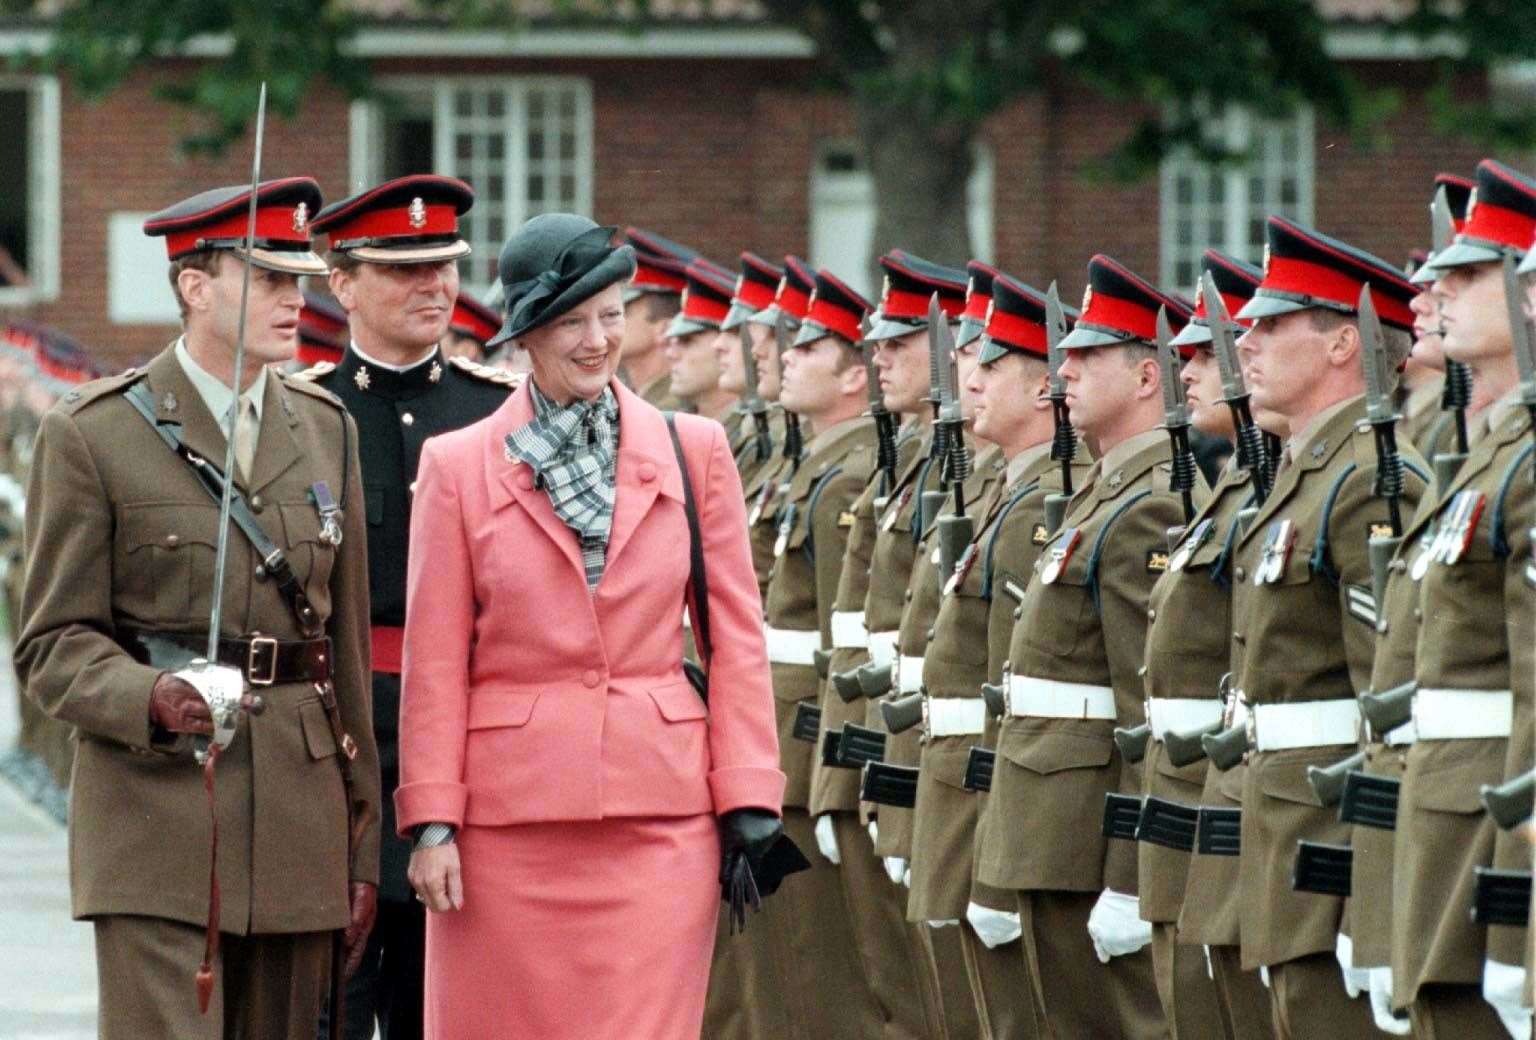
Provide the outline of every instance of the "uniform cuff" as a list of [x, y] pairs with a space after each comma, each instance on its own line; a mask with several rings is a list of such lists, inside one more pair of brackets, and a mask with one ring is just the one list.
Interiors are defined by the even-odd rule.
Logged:
[[437, 781], [423, 781], [402, 785], [394, 794], [397, 836], [411, 840], [414, 827], [419, 824], [434, 822], [448, 823], [457, 828], [462, 826], [468, 790], [465, 784]]
[[786, 781], [785, 774], [776, 768], [760, 767], [730, 767], [711, 771], [707, 776], [716, 816], [739, 808], [760, 808], [776, 813], [781, 812]]
[[969, 901], [985, 908], [1002, 912], [1017, 912], [1019, 908], [1017, 891], [997, 888], [973, 879]]

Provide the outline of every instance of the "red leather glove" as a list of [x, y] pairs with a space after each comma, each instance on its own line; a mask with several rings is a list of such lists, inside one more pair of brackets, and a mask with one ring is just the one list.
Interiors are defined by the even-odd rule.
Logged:
[[344, 933], [343, 941], [347, 954], [345, 966], [345, 977], [351, 977], [360, 965], [365, 951], [367, 939], [375, 923], [377, 907], [377, 888], [374, 884], [365, 882], [351, 882], [350, 887], [350, 923]]
[[171, 673], [163, 673], [155, 680], [149, 703], [149, 718], [154, 725], [167, 732], [211, 735], [213, 731], [211, 715], [203, 698], [191, 684]]

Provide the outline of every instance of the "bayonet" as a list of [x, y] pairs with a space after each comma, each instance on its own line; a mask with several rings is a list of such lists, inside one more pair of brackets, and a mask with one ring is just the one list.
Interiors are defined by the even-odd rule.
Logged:
[[1061, 466], [1062, 492], [1047, 495], [1044, 504], [1046, 526], [1050, 532], [1056, 530], [1064, 517], [1067, 505], [1073, 494], [1072, 467], [1076, 452], [1076, 435], [1071, 423], [1066, 398], [1065, 379], [1060, 375], [1066, 352], [1060, 345], [1067, 335], [1065, 311], [1060, 301], [1057, 283], [1053, 280], [1048, 289], [1046, 299], [1046, 331], [1048, 362], [1048, 394], [1052, 405], [1055, 428], [1050, 457]]
[[943, 461], [943, 478], [953, 493], [953, 512], [939, 522], [939, 542], [941, 577], [947, 582], [956, 564], [968, 547], [974, 533], [973, 523], [966, 513], [964, 485], [970, 474], [972, 462], [969, 448], [965, 442], [963, 409], [959, 399], [956, 347], [947, 320], [940, 307], [938, 294], [934, 294], [930, 302], [930, 340], [939, 357], [939, 413], [936, 426], [944, 431], [946, 449]]
[[[785, 408], [785, 420], [786, 424], [782, 456], [790, 461], [791, 477], [797, 472], [801, 462], [803, 451], [803, 440], [798, 414]], [[785, 367], [785, 357], [792, 344], [787, 317], [781, 310], [776, 317], [774, 325], [775, 347], [775, 356], [780, 369], [781, 386]]]
[[[948, 332], [938, 295], [934, 293], [931, 297], [928, 315], [928, 333], [930, 388], [929, 401], [933, 409], [933, 416], [928, 467], [938, 466], [939, 485], [936, 490], [919, 489], [918, 506], [918, 532], [927, 532], [937, 520], [950, 488], [948, 456], [952, 430], [950, 424], [940, 421], [944, 394], [944, 386], [948, 365], [944, 336]], [[950, 339], [949, 348], [952, 353], [953, 345]]]
[[1201, 294], [1207, 321], [1212, 337], [1212, 349], [1217, 361], [1225, 401], [1234, 418], [1237, 464], [1249, 472], [1258, 504], [1262, 505], [1270, 490], [1270, 469], [1267, 463], [1264, 438], [1252, 416], [1249, 393], [1242, 373], [1236, 341], [1233, 335], [1230, 315], [1210, 273], [1204, 272], [1201, 282]]
[[1388, 570], [1391, 559], [1401, 541], [1403, 530], [1400, 501], [1403, 490], [1403, 464], [1397, 450], [1395, 426], [1398, 418], [1390, 392], [1391, 379], [1384, 334], [1367, 283], [1361, 290], [1358, 308], [1358, 322], [1361, 344], [1361, 356], [1366, 392], [1366, 414], [1374, 434], [1377, 459], [1374, 493], [1387, 502], [1390, 528], [1390, 536], [1371, 535], [1368, 539], [1368, 556], [1372, 572], [1374, 600], [1378, 610], [1384, 605]]
[[754, 422], [758, 462], [764, 462], [771, 456], [773, 447], [768, 418], [769, 409], [766, 400], [760, 395], [756, 362], [753, 350], [750, 323], [743, 321], [738, 329], [744, 374], [745, 390], [745, 405]]
[[877, 438], [877, 467], [882, 483], [879, 489], [879, 497], [884, 498], [890, 495], [898, 479], [899, 453], [897, 445], [898, 427], [896, 418], [885, 405], [871, 346], [867, 342], [860, 344], [860, 349], [865, 367], [869, 412], [875, 422]]
[[1172, 471], [1170, 488], [1181, 495], [1186, 525], [1195, 515], [1193, 493], [1196, 483], [1196, 465], [1188, 440], [1190, 417], [1180, 372], [1182, 367], [1178, 351], [1171, 345], [1172, 333], [1165, 307], [1160, 307], [1156, 320], [1156, 339], [1164, 405], [1165, 428], [1172, 444]]
[[[1472, 386], [1471, 370], [1462, 362], [1446, 357], [1441, 409], [1451, 414], [1454, 422], [1456, 451], [1437, 454], [1433, 460], [1439, 487], [1448, 487], [1468, 455], [1469, 439], [1466, 411], [1470, 405]], [[1430, 207], [1432, 242], [1431, 258], [1451, 246], [1455, 234], [1453, 217], [1444, 185], [1437, 188]]]

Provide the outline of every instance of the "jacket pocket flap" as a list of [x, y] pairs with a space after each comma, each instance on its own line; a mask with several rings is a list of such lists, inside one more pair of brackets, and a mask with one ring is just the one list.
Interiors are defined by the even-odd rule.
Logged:
[[540, 692], [497, 693], [493, 696], [481, 695], [470, 699], [467, 728], [471, 730], [523, 726], [528, 722], [535, 704], [540, 696]]
[[280, 509], [283, 521], [288, 547], [295, 548], [303, 544], [318, 543], [321, 529], [321, 519], [313, 507], [302, 504], [281, 504]]
[[1182, 767], [1174, 765], [1167, 754], [1163, 753], [1156, 756], [1156, 770], [1159, 775], [1189, 784], [1198, 790], [1203, 787], [1209, 759], [1202, 758]]
[[300, 718], [307, 748], [312, 759], [318, 760], [335, 755], [338, 750], [337, 744], [328, 722], [323, 705], [315, 697], [300, 702], [299, 707]]
[[1281, 800], [1321, 808], [1307, 776], [1307, 765], [1312, 764], [1324, 765], [1328, 762], [1313, 763], [1292, 761], [1265, 764], [1259, 778], [1259, 787], [1263, 794]]
[[1071, 769], [1100, 768], [1109, 764], [1113, 753], [1113, 739], [1107, 735], [1101, 738], [1088, 735], [1062, 732], [1035, 733], [1028, 734], [1027, 740], [1003, 741], [1002, 752], [1007, 759], [1017, 765], [1043, 775]]
[[1503, 778], [1502, 761], [1495, 761], [1487, 756], [1475, 756], [1436, 768], [1418, 769], [1414, 778], [1413, 802], [1416, 807], [1432, 811], [1461, 814], [1473, 814], [1485, 811], [1480, 795], [1481, 787], [1486, 784], [1498, 784]]
[[957, 748], [929, 753], [924, 760], [923, 767], [924, 772], [928, 772], [938, 782], [962, 790], [966, 789], [964, 784], [970, 752], [970, 748]]
[[650, 687], [648, 691], [663, 717], [670, 722], [704, 719], [707, 713], [703, 700], [689, 683], [685, 679]]

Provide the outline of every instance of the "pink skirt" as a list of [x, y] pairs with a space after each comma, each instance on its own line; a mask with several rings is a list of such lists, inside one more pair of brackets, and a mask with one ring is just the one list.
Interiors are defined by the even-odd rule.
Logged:
[[458, 837], [465, 896], [463, 911], [428, 914], [426, 941], [425, 1040], [696, 1040], [700, 1036], [719, 904], [719, 841], [715, 817], [707, 815], [666, 818], [630, 818], [465, 828]]

